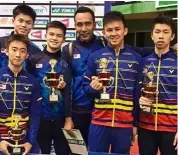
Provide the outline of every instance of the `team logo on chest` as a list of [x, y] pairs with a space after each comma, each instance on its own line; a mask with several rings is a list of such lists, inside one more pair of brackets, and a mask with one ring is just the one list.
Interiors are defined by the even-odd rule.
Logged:
[[172, 74], [174, 71], [175, 70], [170, 70], [168, 71]]
[[132, 66], [132, 64], [128, 64], [129, 68], [133, 67]]
[[29, 90], [29, 87], [24, 87], [24, 88], [26, 91]]

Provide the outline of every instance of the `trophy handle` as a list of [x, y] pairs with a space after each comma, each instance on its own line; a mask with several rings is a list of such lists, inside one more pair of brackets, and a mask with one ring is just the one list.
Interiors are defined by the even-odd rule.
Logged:
[[23, 129], [22, 135], [23, 135], [20, 140], [24, 139], [26, 135], [26, 131], [24, 130]]
[[9, 132], [8, 130], [8, 135], [11, 140], [13, 140], [11, 129]]
[[[63, 75], [60, 75], [58, 80], [60, 84], [60, 81], [64, 81]], [[58, 89], [59, 87], [59, 83], [57, 87]]]
[[141, 96], [144, 96], [144, 91], [143, 93], [144, 88], [141, 88]]
[[114, 82], [114, 78], [112, 77], [110, 77], [110, 85], [106, 87], [108, 88], [112, 86]]
[[59, 78], [60, 81], [64, 81], [64, 79], [63, 75], [60, 75]]
[[43, 83], [47, 88], [51, 88], [46, 84], [47, 78], [48, 77], [44, 77], [43, 79]]

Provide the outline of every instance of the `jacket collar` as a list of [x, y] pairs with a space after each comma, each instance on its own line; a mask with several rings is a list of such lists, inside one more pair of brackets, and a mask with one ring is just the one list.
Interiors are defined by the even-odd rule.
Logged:
[[[161, 59], [166, 59], [164, 58], [172, 57], [173, 53], [174, 54], [173, 50], [169, 49], [169, 51], [164, 54], [161, 55]], [[154, 56], [158, 59], [160, 58], [157, 53], [154, 52]]]
[[47, 50], [47, 46], [45, 46], [43, 52], [49, 56], [50, 57], [59, 59], [57, 58], [61, 58], [61, 50], [60, 48], [57, 52], [53, 53], [52, 53], [48, 51]]
[[16, 76], [14, 72], [12, 72], [12, 71], [7, 65], [6, 70], [6, 71], [10, 76], [15, 77], [19, 77], [20, 75], [24, 75], [25, 72], [23, 68], [22, 68], [20, 72], [19, 72]]
[[[107, 46], [110, 51], [115, 55], [115, 49], [109, 45]], [[124, 48], [120, 49], [119, 54], [123, 52], [124, 52], [124, 50], [128, 47], [124, 46]]]

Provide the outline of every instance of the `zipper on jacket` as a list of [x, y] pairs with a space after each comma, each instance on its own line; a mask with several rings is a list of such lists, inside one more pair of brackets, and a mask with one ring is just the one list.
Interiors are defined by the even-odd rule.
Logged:
[[[114, 99], [116, 99], [117, 95], [117, 91], [118, 81], [118, 70], [119, 72], [118, 66], [119, 60], [118, 62], [118, 57], [120, 50], [120, 48], [118, 54], [116, 54], [116, 63], [115, 70], [116, 68], [115, 73], [115, 86]], [[114, 102], [113, 110], [112, 119], [112, 127], [114, 127], [115, 113], [115, 100]]]
[[12, 121], [13, 123], [13, 119], [16, 107], [16, 101], [17, 87], [17, 74], [14, 74], [14, 85], [13, 98], [13, 108], [11, 116]]
[[156, 87], [156, 103], [155, 116], [155, 131], [157, 131], [158, 115], [158, 109], [157, 111], [158, 107], [158, 101], [159, 87], [159, 78], [160, 74], [161, 62], [161, 56], [159, 57], [158, 68], [157, 74]]

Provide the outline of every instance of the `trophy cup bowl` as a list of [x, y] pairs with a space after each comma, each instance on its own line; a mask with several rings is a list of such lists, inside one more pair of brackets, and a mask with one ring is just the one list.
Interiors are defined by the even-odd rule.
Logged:
[[152, 101], [152, 104], [149, 106], [145, 105], [141, 105], [142, 109], [141, 107], [141, 111], [144, 113], [153, 114], [153, 104], [154, 104], [156, 100], [157, 92], [156, 84], [153, 83], [154, 78], [154, 74], [153, 72], [149, 72], [147, 73], [145, 78], [149, 79], [148, 80], [148, 83], [146, 80], [144, 85], [143, 83], [142, 94], [142, 95]]
[[51, 88], [57, 88], [61, 79], [60, 80], [60, 76], [59, 73], [55, 72], [47, 72], [46, 75], [47, 78], [46, 79], [47, 85]]
[[51, 94], [49, 96], [49, 102], [52, 103], [59, 103], [59, 100], [58, 95], [55, 94], [55, 90], [57, 89], [60, 82], [61, 81], [63, 81], [63, 76], [56, 72], [48, 72], [46, 73], [46, 77], [44, 77], [43, 81], [44, 85], [50, 89], [51, 89]]
[[63, 76], [61, 75], [57, 72], [55, 72], [55, 67], [57, 63], [57, 60], [55, 59], [51, 59], [49, 62], [49, 63], [51, 67], [51, 71], [46, 73], [46, 77], [43, 78], [43, 82], [46, 87], [50, 89], [51, 89], [51, 94], [49, 96], [49, 102], [52, 103], [59, 103], [59, 99], [58, 95], [55, 94], [55, 90], [57, 89], [60, 82], [61, 81], [63, 81]]
[[100, 83], [102, 83], [103, 88], [103, 92], [101, 93], [101, 97], [99, 101], [99, 103], [109, 103], [111, 102], [109, 94], [106, 92], [106, 88], [108, 88], [112, 86], [114, 81], [114, 79], [115, 78], [111, 77], [111, 73], [107, 72], [100, 72], [100, 74], [99, 72], [97, 76]]
[[101, 82], [104, 87], [106, 87], [110, 85], [110, 80], [111, 82], [110, 78], [111, 80], [111, 74], [108, 72], [102, 72], [98, 73], [98, 75], [99, 82]]
[[9, 129], [11, 130], [8, 131], [8, 135], [11, 140], [15, 142], [15, 147], [13, 149], [11, 154], [14, 155], [22, 155], [23, 153], [22, 149], [19, 145], [19, 142], [24, 139], [26, 135], [26, 131], [19, 126], [19, 122], [21, 118], [19, 117], [21, 116], [16, 115], [14, 119], [15, 119], [15, 127]]
[[103, 88], [103, 92], [101, 93], [101, 97], [99, 101], [99, 103], [109, 103], [111, 102], [109, 94], [106, 92], [106, 88], [108, 88], [112, 86], [114, 81], [114, 79], [115, 78], [111, 77], [111, 73], [107, 71], [107, 67], [109, 62], [106, 58], [101, 58], [99, 61], [99, 67], [102, 69], [101, 72], [99, 72], [97, 76], [100, 83], [102, 83]]
[[156, 85], [148, 86], [150, 85], [145, 85], [142, 91], [143, 96], [153, 101], [154, 102], [156, 98]]
[[13, 141], [20, 141], [21, 140], [24, 133], [22, 129], [20, 128], [17, 129], [13, 128], [9, 131], [9, 136], [11, 136]]

